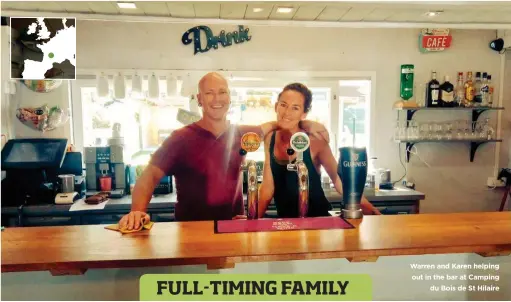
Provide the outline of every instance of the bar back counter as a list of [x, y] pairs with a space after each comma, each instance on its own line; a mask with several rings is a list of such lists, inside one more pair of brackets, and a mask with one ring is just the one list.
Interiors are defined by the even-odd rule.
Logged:
[[[76, 225], [105, 224], [110, 224], [118, 222], [121, 217], [130, 211], [131, 203], [131, 196], [125, 196], [122, 198], [109, 200], [104, 209], [94, 210], [70, 211], [71, 205], [42, 204], [40, 205], [28, 205], [21, 207], [2, 207], [2, 220], [3, 226], [53, 226]], [[397, 188], [393, 190], [381, 190], [377, 192], [366, 190], [365, 195], [369, 201], [373, 203], [383, 214], [414, 214], [419, 213], [420, 202], [426, 198], [423, 193], [405, 188]], [[152, 220], [158, 222], [169, 222], [174, 221], [174, 206], [176, 202], [176, 193], [166, 194], [153, 197], [149, 205], [148, 212], [151, 216]], [[336, 210], [340, 209], [341, 196], [335, 190], [325, 190], [326, 196]], [[275, 207], [272, 202], [267, 210], [267, 217], [276, 217], [276, 212]]]
[[[221, 234], [214, 233], [214, 221], [192, 222], [156, 222], [151, 230], [128, 234], [106, 230], [104, 225], [6, 228], [2, 232], [2, 300], [138, 300], [138, 279], [145, 273], [309, 273], [370, 274], [373, 284], [373, 300], [511, 300], [511, 212], [488, 212], [483, 213], [465, 213], [367, 216], [360, 220], [349, 220], [355, 229], [305, 230]], [[462, 285], [486, 286], [487, 290], [471, 291], [444, 290]], [[450, 269], [420, 269], [415, 266], [420, 264], [435, 265], [450, 265]], [[434, 275], [459, 277], [454, 280], [427, 280]], [[474, 280], [474, 276], [490, 276], [486, 281]], [[431, 291], [433, 285], [447, 287], [440, 291]], [[468, 280], [460, 280], [459, 276], [466, 276]]]

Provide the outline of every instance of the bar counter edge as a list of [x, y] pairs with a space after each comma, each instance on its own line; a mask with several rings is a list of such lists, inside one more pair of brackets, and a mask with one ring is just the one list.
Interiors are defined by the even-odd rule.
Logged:
[[89, 269], [148, 267], [160, 266], [207, 265], [208, 269], [233, 268], [236, 263], [344, 258], [351, 262], [375, 262], [381, 256], [474, 253], [484, 257], [506, 256], [511, 254], [511, 212], [480, 212], [476, 213], [461, 213], [367, 216], [360, 220], [348, 220], [356, 227], [351, 229], [282, 231], [249, 233], [215, 234], [213, 221], [191, 222], [169, 222], [155, 223], [153, 229], [130, 234], [124, 234], [104, 229], [105, 225], [94, 225], [51, 227], [9, 228], [2, 231], [2, 272], [50, 271], [52, 275], [71, 275], [82, 274]]

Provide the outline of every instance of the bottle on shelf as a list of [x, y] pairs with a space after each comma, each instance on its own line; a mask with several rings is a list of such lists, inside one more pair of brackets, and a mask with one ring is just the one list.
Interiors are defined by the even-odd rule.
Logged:
[[474, 85], [474, 105], [476, 106], [480, 106], [482, 102], [481, 88], [482, 86], [481, 76], [481, 72], [476, 72], [475, 80]]
[[487, 78], [487, 73], [485, 72], [483, 72], [481, 87], [480, 91], [481, 95], [481, 105], [487, 107], [489, 103], [488, 99], [489, 93], [489, 88]]
[[440, 92], [439, 101], [439, 105], [442, 107], [455, 107], [456, 105], [455, 101], [454, 100], [454, 86], [449, 80], [449, 76], [447, 75], [446, 74], [444, 83], [442, 83], [439, 87]]
[[457, 82], [456, 86], [455, 95], [455, 105], [460, 107], [464, 105], [463, 104], [465, 99], [465, 92], [463, 78], [463, 72], [458, 72]]
[[492, 83], [491, 82], [491, 75], [489, 75], [487, 76], [488, 92], [488, 105], [489, 107], [493, 107], [493, 101], [494, 91], [494, 87]]
[[400, 95], [403, 100], [409, 100], [413, 96], [414, 74], [414, 65], [412, 64], [403, 64], [405, 65], [401, 65], [401, 76]]
[[432, 73], [432, 78], [428, 83], [426, 89], [426, 101], [427, 107], [438, 107], [439, 105], [439, 88], [440, 84], [439, 83], [436, 79], [436, 73], [434, 70]]
[[471, 107], [473, 106], [474, 96], [474, 87], [472, 79], [472, 72], [468, 71], [470, 72], [467, 72], [467, 79], [464, 85], [465, 91], [465, 107]]

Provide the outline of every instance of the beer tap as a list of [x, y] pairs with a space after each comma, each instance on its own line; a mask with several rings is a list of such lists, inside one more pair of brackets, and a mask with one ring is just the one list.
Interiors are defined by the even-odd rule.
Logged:
[[310, 140], [306, 133], [301, 132], [297, 132], [292, 136], [290, 140], [290, 146], [292, 147], [287, 150], [287, 154], [291, 156], [296, 152], [297, 156], [295, 163], [291, 163], [287, 165], [288, 171], [293, 171], [297, 172], [298, 176], [298, 210], [300, 218], [305, 218], [308, 212], [309, 196], [309, 179], [308, 170], [303, 159], [303, 152], [305, 152], [310, 145]]
[[[241, 173], [247, 170], [247, 193], [246, 191], [247, 199], [247, 218], [251, 220], [258, 219], [258, 183], [257, 166], [255, 160], [247, 160], [245, 159], [241, 166]], [[248, 152], [254, 152], [259, 148], [260, 144], [260, 138], [256, 133], [250, 132], [242, 136], [241, 140], [241, 144], [240, 155], [243, 156], [247, 155]]]

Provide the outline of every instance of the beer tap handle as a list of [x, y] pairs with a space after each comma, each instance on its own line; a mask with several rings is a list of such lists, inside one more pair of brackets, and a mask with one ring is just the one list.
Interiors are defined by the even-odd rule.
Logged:
[[303, 153], [309, 148], [310, 144], [310, 140], [306, 133], [301, 132], [297, 132], [290, 138], [291, 153], [288, 148], [288, 155], [294, 154], [294, 152], [298, 152], [297, 153], [296, 161], [292, 164], [288, 164], [287, 169], [291, 171], [296, 171], [298, 178], [298, 201], [299, 217], [302, 218], [307, 217], [309, 200], [309, 187], [308, 170], [303, 160]]
[[[247, 172], [247, 219], [258, 219], [258, 187], [257, 172], [257, 168], [256, 164], [254, 160], [244, 160], [241, 166], [242, 170]], [[243, 135], [241, 139], [241, 148], [239, 152], [240, 156], [245, 156], [249, 152], [253, 152], [259, 149], [261, 139], [256, 133], [250, 132]]]

